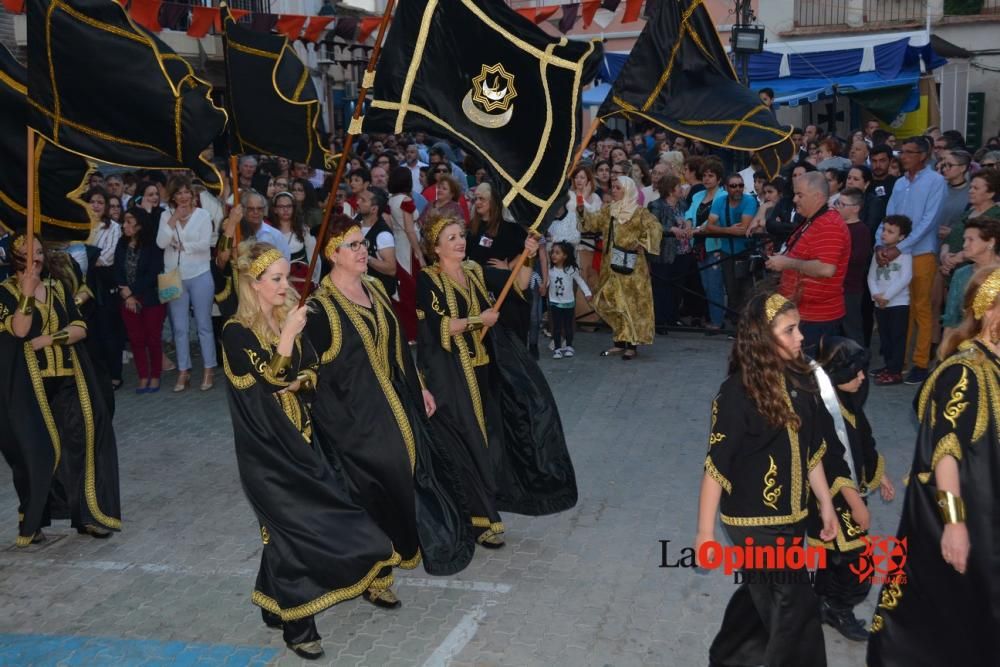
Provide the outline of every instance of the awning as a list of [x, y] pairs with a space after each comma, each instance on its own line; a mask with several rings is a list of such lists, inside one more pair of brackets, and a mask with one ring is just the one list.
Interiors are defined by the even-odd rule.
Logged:
[[[876, 90], [906, 87], [915, 91], [920, 75], [919, 69], [909, 68], [900, 71], [895, 77], [883, 78], [876, 72], [869, 72], [845, 76], [840, 76], [833, 80], [826, 78], [791, 77], [753, 80], [752, 84], [755, 89], [769, 87], [775, 91], [775, 105], [794, 106], [817, 101], [833, 95], [835, 90], [839, 95], [850, 95]], [[900, 111], [914, 110], [912, 109], [901, 108]], [[919, 105], [919, 97], [914, 101]]]
[[584, 91], [582, 97], [582, 103], [584, 107], [600, 106], [607, 97], [611, 90], [611, 83], [600, 83]]

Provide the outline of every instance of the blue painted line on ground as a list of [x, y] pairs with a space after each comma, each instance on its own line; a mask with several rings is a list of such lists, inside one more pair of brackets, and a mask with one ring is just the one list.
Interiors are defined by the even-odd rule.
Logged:
[[0, 634], [0, 664], [22, 667], [99, 667], [107, 665], [126, 667], [172, 667], [194, 665], [210, 667], [216, 665], [231, 667], [264, 667], [277, 657], [282, 650], [268, 647], [189, 643], [178, 641], [165, 641], [95, 637], [44, 635]]

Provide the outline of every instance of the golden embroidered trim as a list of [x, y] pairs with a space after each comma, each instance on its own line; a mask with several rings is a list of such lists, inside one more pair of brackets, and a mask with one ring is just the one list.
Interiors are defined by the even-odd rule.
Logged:
[[946, 405], [943, 414], [944, 418], [950, 422], [953, 428], [957, 428], [957, 420], [968, 406], [969, 402], [964, 400], [966, 392], [968, 388], [968, 368], [963, 366], [961, 378], [951, 391], [949, 400]]
[[812, 471], [821, 461], [827, 450], [827, 444], [824, 438], [821, 442], [821, 446], [810, 458], [807, 465], [807, 471]]
[[720, 484], [725, 491], [730, 494], [732, 493], [732, 484], [717, 468], [711, 458], [711, 456], [707, 456], [705, 461], [704, 468], [705, 472], [713, 479]]
[[960, 442], [957, 436], [953, 433], [948, 433], [939, 440], [934, 449], [930, 465], [930, 470], [934, 471], [937, 465], [945, 456], [949, 455], [953, 456], [956, 460], [961, 461], [962, 457], [962, 450]]
[[778, 468], [773, 458], [774, 457], [769, 455], [769, 468], [763, 477], [763, 481], [765, 486], [762, 496], [764, 505], [768, 506], [776, 511], [778, 510], [776, 503], [780, 497], [782, 490], [782, 486], [776, 482]]
[[780, 516], [752, 517], [732, 517], [720, 513], [720, 518], [723, 524], [748, 527], [761, 526], [784, 525], [796, 523], [804, 519], [808, 513], [808, 509], [803, 509], [791, 514]]
[[372, 585], [383, 568], [399, 565], [401, 559], [398, 553], [394, 551], [390, 558], [377, 562], [359, 582], [347, 587], [331, 591], [307, 603], [283, 610], [276, 601], [258, 590], [253, 591], [251, 602], [264, 609], [279, 616], [284, 621], [298, 620], [314, 615], [335, 604], [352, 599], [360, 595]]
[[895, 578], [885, 585], [881, 593], [880, 601], [878, 606], [891, 611], [897, 607], [902, 596], [900, 584]]

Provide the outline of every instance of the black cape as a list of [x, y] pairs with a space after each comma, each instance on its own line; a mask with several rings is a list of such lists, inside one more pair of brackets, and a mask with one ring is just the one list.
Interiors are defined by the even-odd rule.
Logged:
[[[903, 579], [884, 584], [873, 620], [866, 661], [870, 667], [906, 667], [946, 665], [981, 667], [996, 665], [1000, 650], [1000, 559], [997, 555], [997, 510], [1000, 491], [1000, 449], [997, 407], [1000, 396], [1000, 360], [980, 343], [968, 341], [938, 367], [921, 389], [918, 405], [920, 429], [896, 541], [906, 540]], [[946, 454], [958, 459], [961, 495], [966, 508], [970, 548], [965, 575], [959, 574], [941, 556], [942, 521], [936, 505], [934, 467]]]
[[[0, 347], [5, 414], [0, 420], [9, 422], [0, 448], [12, 468], [21, 506], [18, 546], [28, 545], [36, 530], [53, 519], [70, 519], [73, 526], [97, 525], [112, 530], [121, 530], [121, 522], [117, 446], [110, 410], [98, 385], [96, 371], [83, 344], [55, 346], [34, 352], [30, 350], [30, 340], [41, 335], [54, 333], [71, 324], [87, 328], [66, 286], [51, 278], [44, 279], [49, 296], [46, 304], [36, 304], [31, 327], [25, 340], [16, 339], [10, 331], [19, 293], [15, 277], [10, 277], [0, 285], [0, 318], [3, 322]], [[56, 367], [64, 371], [60, 377], [52, 377]]]
[[340, 459], [350, 483], [352, 495], [385, 531], [402, 557], [401, 568], [414, 569], [423, 557], [426, 572], [438, 575], [458, 573], [470, 563], [475, 549], [474, 537], [464, 519], [467, 514], [460, 483], [446, 450], [433, 441], [425, 416], [420, 383], [416, 367], [386, 291], [378, 280], [364, 275], [363, 280], [373, 306], [369, 309], [352, 303], [327, 276], [311, 299], [307, 333], [321, 360], [313, 417], [318, 441], [330, 456]]
[[228, 321], [223, 330], [223, 364], [228, 383], [228, 396], [234, 432], [237, 462], [244, 491], [258, 519], [263, 547], [261, 564], [251, 602], [287, 621], [310, 617], [332, 605], [356, 597], [387, 575], [384, 571], [401, 562], [388, 537], [351, 498], [341, 469], [313, 444], [311, 416], [303, 398], [297, 393], [282, 392], [302, 371], [315, 377], [316, 356], [308, 342], [298, 341], [288, 368], [276, 375], [268, 365], [276, 349], [277, 340], [265, 340], [235, 320]]
[[465, 469], [473, 525], [478, 528], [501, 529], [499, 509], [530, 515], [550, 514], [573, 506], [577, 498], [575, 477], [566, 446], [557, 407], [543, 375], [516, 334], [498, 324], [480, 343], [478, 331], [451, 336], [448, 331], [451, 319], [479, 314], [491, 304], [481, 267], [473, 262], [462, 264], [470, 290], [464, 290], [436, 267], [425, 268], [419, 276], [417, 290], [420, 362], [429, 387], [438, 404], [438, 411], [431, 421], [437, 435], [468, 454]]

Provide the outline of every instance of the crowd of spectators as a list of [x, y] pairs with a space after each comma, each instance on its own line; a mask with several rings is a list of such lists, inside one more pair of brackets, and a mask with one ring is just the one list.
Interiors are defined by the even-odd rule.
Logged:
[[[638, 205], [648, 209], [664, 228], [659, 255], [648, 256], [657, 333], [682, 326], [718, 333], [734, 321], [753, 284], [769, 269], [775, 273], [782, 292], [799, 302], [807, 348], [825, 334], [839, 331], [869, 347], [877, 319], [887, 366], [874, 377], [877, 384], [923, 381], [942, 326], [954, 326], [971, 267], [994, 262], [1000, 238], [1000, 138], [972, 152], [958, 132], [929, 128], [924, 135], [898, 139], [875, 120], [863, 128], [843, 139], [811, 125], [792, 134], [799, 151], [775, 179], [751, 166], [741, 170], [705, 144], [652, 127], [630, 135], [611, 130], [593, 140], [567, 181], [568, 203], [555, 214], [534, 269], [532, 314], [522, 327], [534, 355], [550, 299], [558, 303], [563, 316], [571, 303], [576, 323], [594, 325], [595, 316], [587, 299], [569, 299], [576, 285], [598, 288], [603, 238], [583, 231], [578, 212], [595, 213], [612, 202], [612, 183], [622, 176], [634, 181]], [[331, 174], [281, 157], [244, 155], [238, 161], [240, 196], [235, 208], [228, 188], [219, 198], [186, 173], [110, 169], [93, 175], [86, 197], [94, 223], [89, 240], [69, 247], [95, 297], [91, 324], [95, 351], [116, 388], [122, 386], [123, 364], [134, 360], [140, 394], [158, 391], [162, 372], [178, 369], [174, 391], [185, 391], [191, 382], [193, 336], [200, 351], [202, 390], [212, 389], [217, 356], [219, 270], [232, 250], [217, 245], [225, 225], [241, 225], [242, 235], [273, 243], [291, 260], [297, 286], [320, 282], [321, 267], [307, 275], [328, 196], [334, 196], [334, 211], [357, 218], [369, 243], [369, 271], [394, 294], [408, 338], [415, 339], [415, 275], [428, 262], [421, 250], [421, 229], [432, 217], [449, 216], [468, 224], [470, 260], [505, 270], [520, 253], [524, 231], [502, 206], [482, 164], [444, 140], [418, 133], [359, 137], [341, 188], [331, 194]], [[177, 271], [181, 297], [160, 304], [157, 277]], [[550, 284], [548, 253], [559, 244], [560, 285]], [[904, 378], [898, 350], [911, 351], [910, 371]], [[555, 358], [573, 356], [550, 342]]]

